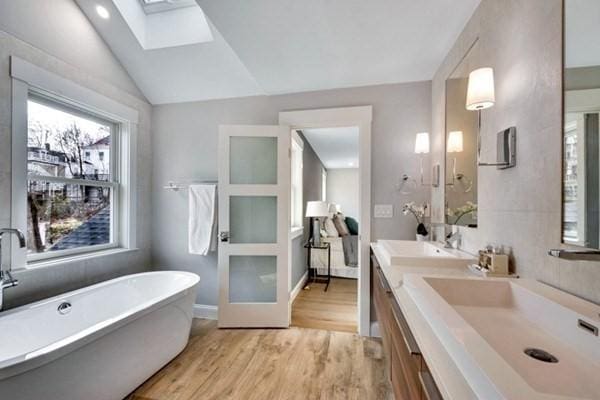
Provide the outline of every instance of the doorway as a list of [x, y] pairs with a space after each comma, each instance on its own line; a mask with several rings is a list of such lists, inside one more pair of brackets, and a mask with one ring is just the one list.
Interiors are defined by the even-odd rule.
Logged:
[[291, 283], [304, 287], [293, 300], [291, 326], [357, 333], [358, 318], [357, 307], [359, 263], [358, 239], [360, 222], [359, 201], [359, 127], [351, 127], [313, 128], [292, 131], [291, 184], [291, 201], [292, 229], [303, 228], [302, 235], [290, 241], [293, 251], [301, 246], [302, 256], [292, 259], [292, 277], [297, 277], [303, 272], [303, 281]]
[[[371, 106], [280, 112], [279, 124], [289, 126], [296, 134], [304, 132], [309, 136], [311, 131], [335, 133], [352, 130], [356, 133], [357, 152], [355, 156], [357, 189], [355, 205], [344, 205], [347, 209], [351, 208], [358, 226], [355, 231], [356, 251], [356, 263], [353, 276], [332, 276], [326, 292], [327, 283], [313, 284], [309, 272], [318, 272], [321, 282], [328, 263], [318, 262], [327, 252], [321, 251], [314, 255], [303, 254], [309, 234], [305, 233], [305, 228], [312, 229], [303, 221], [301, 229], [296, 219], [297, 226], [291, 229], [289, 244], [290, 263], [289, 263], [290, 315], [294, 314], [291, 322], [298, 325], [305, 321], [319, 325], [325, 329], [338, 330], [352, 330], [366, 336], [370, 334], [369, 313], [369, 283], [370, 207], [370, 176], [371, 156], [370, 145], [372, 110]], [[306, 217], [307, 201], [319, 201], [333, 207], [339, 204], [327, 200], [327, 182], [333, 177], [323, 168], [319, 185], [321, 196], [312, 195], [301, 200], [304, 214], [295, 218]], [[335, 245], [338, 255], [338, 267], [353, 268], [346, 264], [348, 253], [344, 259], [343, 241], [339, 239]], [[307, 266], [314, 266], [317, 268], [306, 268], [301, 276], [293, 267], [302, 262]], [[294, 186], [292, 182], [291, 193], [291, 203], [294, 208]], [[346, 161], [345, 170], [350, 168], [350, 161]], [[294, 157], [294, 144], [292, 139], [292, 160]], [[338, 268], [337, 275], [343, 275], [342, 270]], [[291, 219], [294, 226], [294, 212], [292, 211]], [[311, 290], [302, 290], [308, 284]], [[345, 216], [340, 204], [340, 214]], [[325, 222], [325, 217], [320, 217], [319, 221]], [[344, 260], [344, 266], [340, 265], [339, 260]], [[292, 177], [294, 173], [294, 165], [292, 165]], [[298, 241], [300, 234], [303, 238]], [[292, 307], [296, 303], [295, 311]]]

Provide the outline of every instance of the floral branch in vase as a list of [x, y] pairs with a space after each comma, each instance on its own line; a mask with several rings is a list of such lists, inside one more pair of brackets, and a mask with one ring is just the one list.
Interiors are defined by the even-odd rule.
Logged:
[[458, 223], [462, 217], [469, 214], [473, 215], [478, 210], [477, 204], [467, 201], [465, 205], [461, 207], [454, 209], [448, 208], [447, 213], [448, 217], [456, 217], [456, 219], [452, 225], [458, 225]]
[[410, 202], [403, 205], [402, 211], [404, 215], [412, 214], [415, 218], [418, 224], [417, 229], [417, 234], [426, 237], [429, 233], [426, 228], [424, 224], [424, 220], [427, 207], [427, 205], [416, 206], [414, 202]]

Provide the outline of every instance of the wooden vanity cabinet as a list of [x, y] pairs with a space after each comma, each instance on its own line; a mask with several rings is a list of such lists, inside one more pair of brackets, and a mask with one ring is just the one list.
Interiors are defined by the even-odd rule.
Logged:
[[374, 254], [371, 254], [371, 297], [375, 310], [382, 338], [385, 356], [392, 387], [396, 400], [437, 400], [442, 398], [428, 369], [426, 363], [398, 304]]

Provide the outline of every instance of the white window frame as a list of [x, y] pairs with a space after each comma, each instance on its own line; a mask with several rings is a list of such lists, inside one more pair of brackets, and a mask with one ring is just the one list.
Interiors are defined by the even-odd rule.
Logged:
[[[43, 262], [57, 263], [81, 255], [85, 256], [105, 254], [113, 250], [132, 249], [136, 247], [135, 220], [136, 187], [135, 180], [136, 173], [135, 162], [137, 158], [136, 143], [138, 116], [137, 110], [133, 109], [28, 62], [13, 56], [11, 60], [12, 92], [12, 176], [11, 226], [27, 232], [27, 147], [28, 125], [27, 114], [28, 100], [32, 97], [45, 99], [52, 105], [96, 117], [113, 124], [115, 128], [111, 135], [111, 181], [98, 181], [52, 177], [43, 177], [43, 181], [53, 181], [78, 185], [111, 187], [112, 227], [110, 244], [90, 246], [60, 251], [33, 254], [27, 255], [27, 249], [20, 249], [14, 239], [11, 248], [11, 268], [16, 269], [34, 267]], [[30, 177], [40, 181], [40, 176]]]
[[322, 180], [321, 180], [322, 200], [324, 202], [328, 201], [327, 200], [327, 171], [323, 166], [321, 176]]
[[290, 214], [291, 218], [290, 222], [292, 238], [298, 237], [303, 234], [303, 160], [303, 154], [304, 142], [295, 129], [290, 132], [292, 137], [291, 144], [291, 193], [290, 197], [291, 205], [291, 210]]

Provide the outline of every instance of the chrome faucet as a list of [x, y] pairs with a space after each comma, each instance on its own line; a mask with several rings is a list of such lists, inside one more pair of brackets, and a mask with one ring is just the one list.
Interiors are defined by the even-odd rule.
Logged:
[[454, 248], [454, 243], [458, 243], [458, 240], [459, 242], [461, 236], [459, 231], [457, 231], [453, 233], [452, 232], [445, 236], [444, 247], [447, 248]]
[[0, 228], [0, 311], [2, 310], [3, 304], [3, 290], [9, 288], [14, 287], [18, 285], [19, 281], [13, 277], [10, 271], [10, 266], [6, 270], [2, 268], [2, 238], [4, 234], [15, 234], [19, 241], [19, 247], [22, 248], [26, 247], [26, 242], [25, 237], [21, 231], [17, 229], [7, 228]]

